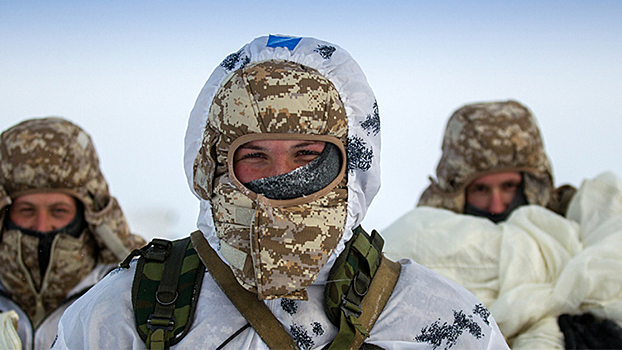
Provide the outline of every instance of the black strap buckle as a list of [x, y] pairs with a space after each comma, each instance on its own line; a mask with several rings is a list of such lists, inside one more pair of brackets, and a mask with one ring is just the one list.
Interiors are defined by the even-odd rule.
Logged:
[[342, 301], [340, 307], [340, 308], [344, 313], [347, 319], [351, 316], [355, 316], [353, 317], [359, 318], [362, 313], [360, 306], [353, 302], [347, 299], [345, 294], [343, 295], [342, 296]]
[[145, 258], [150, 261], [164, 262], [168, 256], [170, 250], [172, 246], [172, 242], [167, 240], [157, 238], [152, 240], [146, 248], [145, 253]]

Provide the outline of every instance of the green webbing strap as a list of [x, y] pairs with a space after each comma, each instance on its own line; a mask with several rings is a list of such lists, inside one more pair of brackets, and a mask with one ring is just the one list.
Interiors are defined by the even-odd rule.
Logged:
[[168, 349], [170, 340], [173, 336], [175, 303], [178, 297], [177, 289], [183, 262], [190, 239], [186, 238], [178, 241], [175, 241], [168, 257], [164, 263], [162, 273], [162, 277], [155, 296], [156, 300], [155, 308], [153, 313], [149, 318], [147, 327], [149, 331], [147, 336], [146, 345], [148, 349]]
[[[399, 278], [401, 267], [400, 263], [394, 262], [383, 256], [382, 256], [380, 265], [377, 270], [376, 274], [369, 287], [369, 290], [361, 305], [362, 313], [359, 319], [360, 322], [366, 330], [371, 331], [375, 323], [386, 305]], [[367, 337], [360, 332], [357, 332], [354, 340], [347, 349], [358, 349]]]
[[[339, 331], [336, 337], [327, 349], [358, 349], [368, 336], [377, 319], [387, 302], [397, 282], [401, 268], [400, 264], [391, 261], [382, 255], [383, 240], [377, 232], [373, 230], [371, 238], [360, 226], [355, 229], [351, 244], [344, 252], [345, 256], [335, 263], [346, 264], [354, 271], [354, 276], [346, 292], [341, 295], [341, 300], [339, 324]], [[346, 269], [345, 265], [336, 267]]]
[[264, 303], [257, 298], [257, 295], [244, 289], [237, 281], [231, 270], [219, 257], [206, 240], [200, 231], [196, 231], [191, 234], [192, 242], [200, 258], [217, 284], [242, 315], [249, 323], [270, 349], [287, 349], [298, 350], [299, 348], [280, 322], [276, 318]]

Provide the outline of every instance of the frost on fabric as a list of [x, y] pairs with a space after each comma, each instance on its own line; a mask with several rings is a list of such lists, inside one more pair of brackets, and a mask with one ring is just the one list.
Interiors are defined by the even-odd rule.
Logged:
[[267, 198], [279, 200], [297, 198], [315, 193], [329, 185], [338, 175], [340, 170], [341, 160], [339, 148], [327, 142], [325, 148], [319, 156], [311, 162], [304, 166], [295, 169], [291, 172], [271, 177], [254, 180], [244, 184], [247, 188], [256, 193], [262, 194]]

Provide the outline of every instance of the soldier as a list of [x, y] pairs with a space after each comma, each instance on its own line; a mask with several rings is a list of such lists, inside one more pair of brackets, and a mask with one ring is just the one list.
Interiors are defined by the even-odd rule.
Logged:
[[131, 250], [145, 244], [144, 239], [130, 233], [124, 216], [115, 198], [110, 195], [107, 184], [99, 167], [99, 161], [90, 136], [77, 126], [62, 118], [43, 118], [26, 120], [4, 131], [0, 137], [0, 235], [0, 310], [4, 312], [13, 310], [19, 315], [18, 332], [24, 349], [42, 349], [50, 347], [56, 334], [58, 321], [66, 308], [114, 267]]
[[448, 121], [442, 145], [442, 156], [437, 167], [437, 177], [423, 193], [416, 208], [405, 214], [384, 230], [387, 239], [386, 252], [389, 257], [408, 257], [459, 283], [477, 296], [491, 311], [512, 349], [592, 349], [619, 348], [622, 341], [622, 331], [615, 322], [621, 322], [619, 307], [622, 282], [613, 271], [620, 265], [609, 258], [608, 250], [619, 250], [622, 245], [612, 243], [620, 231], [612, 227], [620, 227], [620, 199], [621, 183], [612, 173], [584, 183], [580, 191], [567, 184], [555, 189], [551, 167], [536, 121], [529, 109], [515, 101], [468, 104], [456, 110]]
[[536, 121], [528, 109], [516, 101], [504, 101], [470, 104], [459, 108], [448, 121], [442, 146], [443, 153], [437, 167], [437, 181], [431, 180], [432, 184], [421, 195], [418, 206], [427, 206], [448, 209], [456, 212], [486, 217], [496, 223], [505, 220], [513, 210], [522, 205], [533, 204], [544, 206], [561, 215], [565, 214], [568, 204], [576, 190], [571, 186], [565, 185], [556, 189], [553, 186], [553, 174]]
[[[408, 260], [398, 264], [382, 257], [382, 238], [375, 232], [369, 235], [359, 226], [379, 185], [379, 117], [375, 99], [361, 69], [345, 50], [317, 39], [273, 36], [258, 38], [224, 60], [207, 81], [192, 111], [186, 137], [186, 170], [191, 188], [201, 200], [199, 230], [191, 235], [191, 249], [176, 242], [153, 241], [138, 260], [103, 280], [68, 310], [62, 318], [55, 349], [80, 348], [133, 348], [152, 347], [228, 349], [278, 349], [409, 348], [434, 349], [440, 346], [479, 349], [502, 349], [507, 347], [487, 309], [466, 290]], [[183, 281], [195, 281], [196, 254], [207, 267], [206, 273], [199, 267], [197, 277], [203, 279], [197, 299], [183, 296], [191, 289]], [[169, 283], [177, 275], [180, 282]], [[173, 275], [174, 265], [181, 265]], [[152, 293], [141, 292], [151, 287]]]

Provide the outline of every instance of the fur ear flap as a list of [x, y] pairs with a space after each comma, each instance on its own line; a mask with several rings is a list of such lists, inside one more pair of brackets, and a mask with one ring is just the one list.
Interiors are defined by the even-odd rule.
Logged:
[[143, 238], [130, 232], [130, 228], [116, 199], [110, 196], [104, 196], [108, 198], [98, 197], [93, 200], [100, 203], [107, 199], [105, 206], [100, 210], [96, 212], [89, 210], [85, 210], [85, 218], [94, 237], [99, 247], [99, 261], [105, 263], [116, 263], [124, 259], [131, 250], [143, 247], [146, 243]]

